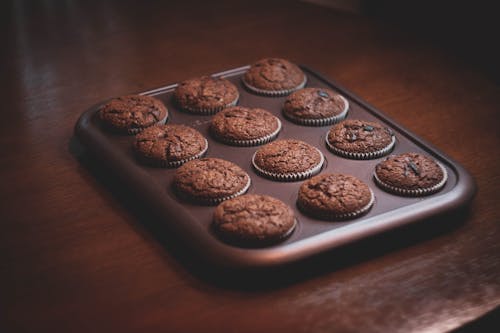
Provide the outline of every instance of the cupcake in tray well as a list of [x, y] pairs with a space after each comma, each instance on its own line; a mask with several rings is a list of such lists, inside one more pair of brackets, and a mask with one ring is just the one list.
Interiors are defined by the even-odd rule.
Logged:
[[238, 106], [225, 109], [212, 117], [210, 129], [212, 134], [217, 140], [230, 145], [239, 146], [252, 146], [264, 144], [276, 138], [281, 128], [281, 121], [269, 112], [263, 109], [257, 108], [249, 108]]
[[234, 163], [222, 159], [214, 158], [204, 158], [193, 160], [185, 163], [176, 170], [173, 182], [174, 187], [178, 195], [184, 199], [195, 203], [213, 205], [217, 204], [225, 200], [236, 197], [246, 192], [250, 186], [251, 182], [250, 176], [242, 169]]
[[322, 174], [311, 178], [303, 183], [299, 190], [297, 204], [300, 210], [311, 217], [328, 220], [341, 220], [355, 218], [367, 212], [372, 206], [374, 202], [374, 194], [367, 184], [353, 176], [341, 174]]
[[392, 130], [376, 122], [372, 122], [360, 120], [355, 120], [347, 119], [333, 126], [329, 131], [326, 138], [326, 144], [331, 151], [336, 154], [347, 158], [356, 159], [373, 159], [388, 154], [394, 147], [396, 140]]
[[171, 124], [167, 125], [161, 125], [149, 127], [136, 135], [134, 145], [137, 156], [143, 162], [150, 165], [162, 167], [177, 167], [190, 160], [202, 157], [206, 152], [208, 148], [208, 143], [204, 136], [193, 128], [184, 125]]
[[447, 180], [447, 172], [445, 167], [430, 157], [419, 153], [406, 153], [398, 155], [393, 155], [376, 165], [374, 174], [374, 178], [377, 185], [386, 191], [396, 194], [406, 196], [421, 196], [431, 194], [436, 192], [443, 188]]
[[307, 77], [303, 71], [296, 65], [284, 59], [276, 58], [266, 58], [260, 60], [253, 64], [244, 75], [242, 79], [245, 86], [251, 91], [258, 94], [269, 96], [282, 96], [287, 95], [296, 90], [303, 88], [307, 82]]
[[210, 115], [215, 113], [227, 107], [236, 105], [239, 97], [239, 93], [237, 87], [229, 81], [225, 79], [208, 76], [201, 77], [188, 80], [179, 83], [174, 92], [175, 99], [179, 107], [183, 110], [190, 113]]
[[98, 112], [99, 118], [106, 127], [120, 133], [135, 134], [148, 127], [155, 125], [163, 124], [167, 121], [168, 115], [168, 111], [164, 104], [159, 100], [153, 97], [142, 95], [126, 95], [111, 100], [101, 107]]
[[346, 117], [349, 107], [348, 101], [342, 96], [329, 89], [323, 88], [306, 88], [293, 92], [286, 100], [283, 109], [283, 113], [287, 119], [300, 125], [313, 126], [324, 126], [333, 124], [342, 120]]
[[252, 159], [252, 163], [257, 172], [263, 176], [274, 180], [285, 181], [295, 181], [311, 177], [321, 171], [322, 166], [324, 162], [324, 155], [316, 148], [303, 141], [292, 139], [285, 139], [272, 142], [265, 145], [255, 152]]
[[293, 231], [296, 224], [296, 220], [292, 208], [287, 205], [283, 202], [270, 196], [264, 195], [260, 195], [246, 194], [223, 202], [217, 206], [214, 212], [213, 227], [216, 233], [223, 239], [237, 245], [245, 245], [262, 246], [278, 242], [289, 236]]

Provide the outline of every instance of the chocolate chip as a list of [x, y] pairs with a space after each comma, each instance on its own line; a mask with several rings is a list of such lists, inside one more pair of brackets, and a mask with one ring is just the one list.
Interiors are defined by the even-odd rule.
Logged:
[[319, 92], [318, 90], [318, 95], [322, 97], [326, 98], [330, 97], [327, 92], [326, 92], [322, 90], [320, 90]]
[[363, 128], [365, 131], [372, 132], [374, 128], [374, 127], [369, 125], [365, 125]]
[[420, 172], [416, 164], [411, 161], [408, 164], [408, 165], [416, 175], [420, 175]]
[[353, 132], [351, 132], [347, 134], [347, 139], [349, 142], [353, 142], [357, 140], [357, 137], [355, 133]]

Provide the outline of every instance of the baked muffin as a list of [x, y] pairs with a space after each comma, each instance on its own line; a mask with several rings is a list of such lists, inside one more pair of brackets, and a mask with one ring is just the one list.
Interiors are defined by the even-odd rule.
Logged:
[[407, 196], [419, 196], [431, 194], [436, 192], [443, 188], [447, 180], [447, 171], [442, 165], [430, 157], [417, 153], [406, 153], [398, 155], [393, 155], [376, 165], [374, 174], [374, 178], [377, 185], [386, 191], [400, 195]]
[[177, 167], [190, 160], [198, 158], [204, 155], [208, 148], [208, 143], [201, 133], [194, 129], [184, 125], [171, 124], [165, 125], [151, 126], [135, 136], [134, 147], [137, 155], [142, 162], [150, 165], [162, 167]]
[[234, 244], [241, 245], [251, 245], [260, 246], [278, 242], [284, 239], [291, 234], [296, 224], [296, 221], [293, 210], [287, 205], [278, 199], [265, 195], [260, 195], [246, 194], [223, 202], [217, 206], [214, 212], [213, 225], [214, 230], [222, 239]]
[[225, 109], [212, 117], [210, 129], [212, 134], [216, 139], [229, 145], [242, 146], [252, 146], [264, 144], [276, 138], [281, 128], [281, 121], [269, 112], [263, 109], [257, 108], [249, 108], [238, 106]]
[[174, 96], [177, 103], [182, 110], [192, 113], [199, 114], [213, 114], [227, 107], [236, 105], [239, 97], [239, 93], [236, 86], [226, 79], [208, 76], [201, 77], [187, 80], [179, 83], [174, 92]]
[[348, 119], [335, 125], [330, 129], [326, 138], [326, 143], [329, 149], [334, 153], [341, 156], [353, 159], [371, 159], [380, 157], [389, 153], [394, 147], [396, 140], [393, 131], [379, 123], [360, 120], [354, 120]]
[[265, 58], [254, 63], [244, 75], [242, 80], [245, 86], [251, 91], [255, 93], [270, 96], [281, 96], [289, 94], [294, 91], [302, 88], [306, 85], [307, 78], [303, 71], [296, 65], [284, 59], [276, 58]]
[[185, 163], [176, 170], [174, 177], [173, 184], [179, 196], [187, 200], [195, 203], [212, 205], [217, 204], [223, 201], [240, 195], [246, 192], [250, 186], [251, 180], [249, 175], [242, 169], [234, 163], [224, 160], [216, 158], [204, 158], [193, 160]]
[[259, 174], [274, 180], [287, 181], [294, 181], [307, 178], [319, 172], [324, 162], [324, 155], [316, 148], [303, 141], [292, 139], [284, 139], [275, 141], [265, 145], [254, 154], [252, 160], [253, 165]]
[[135, 134], [150, 126], [163, 124], [167, 121], [168, 115], [168, 111], [164, 104], [156, 98], [144, 95], [126, 95], [111, 100], [101, 107], [98, 112], [99, 118], [106, 127], [120, 133]]
[[306, 214], [316, 218], [330, 220], [340, 220], [354, 218], [368, 211], [372, 206], [374, 202], [374, 195], [371, 189], [365, 183], [353, 176], [340, 174], [322, 174], [311, 178], [303, 183], [299, 189], [297, 206]]
[[283, 109], [283, 113], [286, 118], [297, 124], [309, 126], [324, 126], [333, 124], [342, 120], [346, 117], [349, 107], [348, 101], [342, 96], [327, 88], [305, 88], [294, 92], [286, 99]]

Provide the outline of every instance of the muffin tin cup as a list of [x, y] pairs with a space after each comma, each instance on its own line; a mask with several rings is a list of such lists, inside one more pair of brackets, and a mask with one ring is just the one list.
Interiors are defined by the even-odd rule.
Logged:
[[260, 175], [273, 180], [281, 181], [286, 182], [290, 182], [302, 180], [309, 178], [319, 173], [323, 166], [325, 159], [323, 153], [319, 149], [315, 148], [320, 155], [320, 162], [315, 166], [308, 170], [302, 172], [290, 173], [280, 173], [270, 172], [259, 167], [255, 162], [256, 151], [252, 157], [252, 164], [255, 169]]
[[297, 90], [304, 88], [307, 82], [307, 75], [304, 74], [304, 79], [302, 83], [301, 83], [297, 86], [291, 89], [275, 90], [268, 90], [257, 88], [248, 83], [242, 77], [242, 81], [245, 87], [252, 92], [257, 94], [260, 95], [271, 97], [279, 97], [288, 95]]
[[329, 142], [327, 133], [325, 140], [327, 146], [330, 151], [337, 155], [350, 159], [365, 160], [378, 158], [386, 155], [393, 150], [395, 146], [396, 140], [395, 136], [393, 134], [391, 141], [388, 146], [376, 151], [372, 152], [363, 153], [355, 152], [350, 152], [342, 150], [334, 146]]
[[247, 140], [238, 140], [226, 138], [218, 135], [212, 132], [212, 134], [216, 140], [229, 145], [234, 146], [246, 147], [257, 146], [262, 145], [271, 141], [275, 139], [278, 135], [282, 128], [282, 124], [278, 117], [276, 118], [278, 125], [277, 129], [271, 133], [263, 137]]
[[176, 168], [180, 166], [189, 161], [203, 157], [206, 153], [208, 149], [208, 141], [204, 138], [205, 143], [205, 147], [197, 154], [181, 160], [175, 161], [158, 160], [146, 157], [137, 153], [138, 160], [142, 163], [153, 167], [164, 168]]
[[437, 184], [429, 188], [409, 189], [400, 188], [386, 183], [380, 180], [377, 176], [375, 170], [373, 173], [373, 177], [375, 182], [379, 187], [388, 192], [394, 194], [404, 196], [417, 197], [429, 195], [435, 193], [439, 191], [443, 188], [446, 183], [448, 179], [448, 174], [445, 167], [439, 162], [435, 161], [441, 169], [443, 173], [443, 179]]
[[337, 115], [330, 117], [326, 118], [310, 119], [306, 119], [294, 116], [288, 113], [283, 110], [283, 115], [289, 120], [297, 124], [305, 126], [311, 126], [315, 127], [332, 125], [344, 120], [347, 116], [349, 108], [349, 103], [343, 96], [339, 96], [343, 101], [345, 106], [341, 113]]
[[375, 202], [375, 196], [372, 190], [370, 189], [370, 200], [368, 204], [361, 208], [352, 212], [342, 214], [338, 214], [322, 212], [320, 213], [316, 211], [312, 211], [305, 207], [297, 200], [297, 207], [305, 214], [318, 219], [329, 221], [342, 221], [356, 218], [366, 213], [371, 209]]

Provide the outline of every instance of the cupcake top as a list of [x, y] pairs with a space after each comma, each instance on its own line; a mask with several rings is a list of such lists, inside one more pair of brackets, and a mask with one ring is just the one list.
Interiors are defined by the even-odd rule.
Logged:
[[132, 134], [137, 133], [143, 129], [152, 125], [164, 123], [168, 117], [168, 113], [167, 109], [161, 101], [153, 97], [142, 95], [126, 95], [111, 100], [101, 107], [99, 111], [99, 118], [109, 127], [118, 131]]
[[321, 152], [316, 148], [303, 141], [292, 139], [276, 140], [268, 144], [259, 149], [254, 155], [253, 160], [254, 167], [261, 173], [272, 178], [293, 177], [289, 180], [296, 180], [306, 178], [320, 171], [324, 158]]
[[210, 128], [215, 137], [229, 144], [242, 145], [246, 143], [246, 145], [262, 144], [274, 138], [278, 133], [281, 127], [280, 120], [269, 112], [263, 109], [257, 108], [249, 108], [238, 106], [228, 108], [215, 115], [212, 119]]
[[239, 93], [235, 85], [226, 79], [207, 76], [204, 76], [192, 79], [181, 82], [174, 91], [175, 98], [180, 107], [184, 110], [196, 113], [214, 113], [221, 110], [226, 107], [231, 106], [236, 104], [239, 97]]
[[333, 126], [329, 131], [327, 137], [327, 143], [331, 151], [342, 156], [354, 158], [373, 158], [381, 156], [388, 153], [395, 143], [395, 139], [393, 131], [379, 123], [360, 120], [354, 120], [348, 119]]
[[311, 178], [303, 183], [299, 189], [298, 198], [298, 206], [307, 214], [319, 218], [351, 218], [359, 215], [365, 212], [372, 206], [374, 199], [372, 191], [365, 183], [353, 176], [340, 174], [323, 174]]
[[304, 88], [292, 93], [286, 100], [283, 108], [283, 112], [290, 120], [306, 125], [328, 125], [336, 122], [346, 117], [348, 108], [348, 104], [347, 100], [338, 94], [331, 90], [326, 88]]
[[215, 204], [224, 200], [243, 194], [250, 187], [250, 176], [242, 169], [234, 163], [222, 159], [214, 158], [205, 158], [201, 159], [197, 159], [187, 162], [177, 169], [174, 178], [174, 185], [179, 194], [189, 199], [193, 199], [198, 202], [202, 203]]
[[304, 86], [307, 78], [303, 71], [296, 65], [284, 59], [274, 58], [264, 58], [252, 64], [248, 71], [244, 74], [243, 79], [244, 84], [251, 90], [255, 92], [267, 94], [267, 93], [279, 95], [287, 94]]
[[375, 167], [375, 179], [378, 185], [389, 192], [393, 192], [404, 195], [423, 195], [433, 193], [437, 191], [443, 187], [447, 179], [447, 174], [445, 169], [430, 157], [416, 153], [405, 153], [403, 154], [390, 156]]
[[247, 194], [225, 201], [217, 206], [214, 213], [213, 225], [216, 232], [224, 239], [242, 244], [264, 244], [281, 240], [290, 234], [293, 230], [295, 226], [295, 218], [293, 210], [287, 205], [278, 199], [265, 195], [255, 195]]
[[171, 124], [169, 125], [161, 125], [149, 127], [136, 135], [134, 146], [139, 156], [151, 162], [158, 162], [160, 166], [178, 166], [187, 161], [201, 156], [205, 153], [208, 147], [207, 141], [200, 132], [194, 129], [184, 125]]

